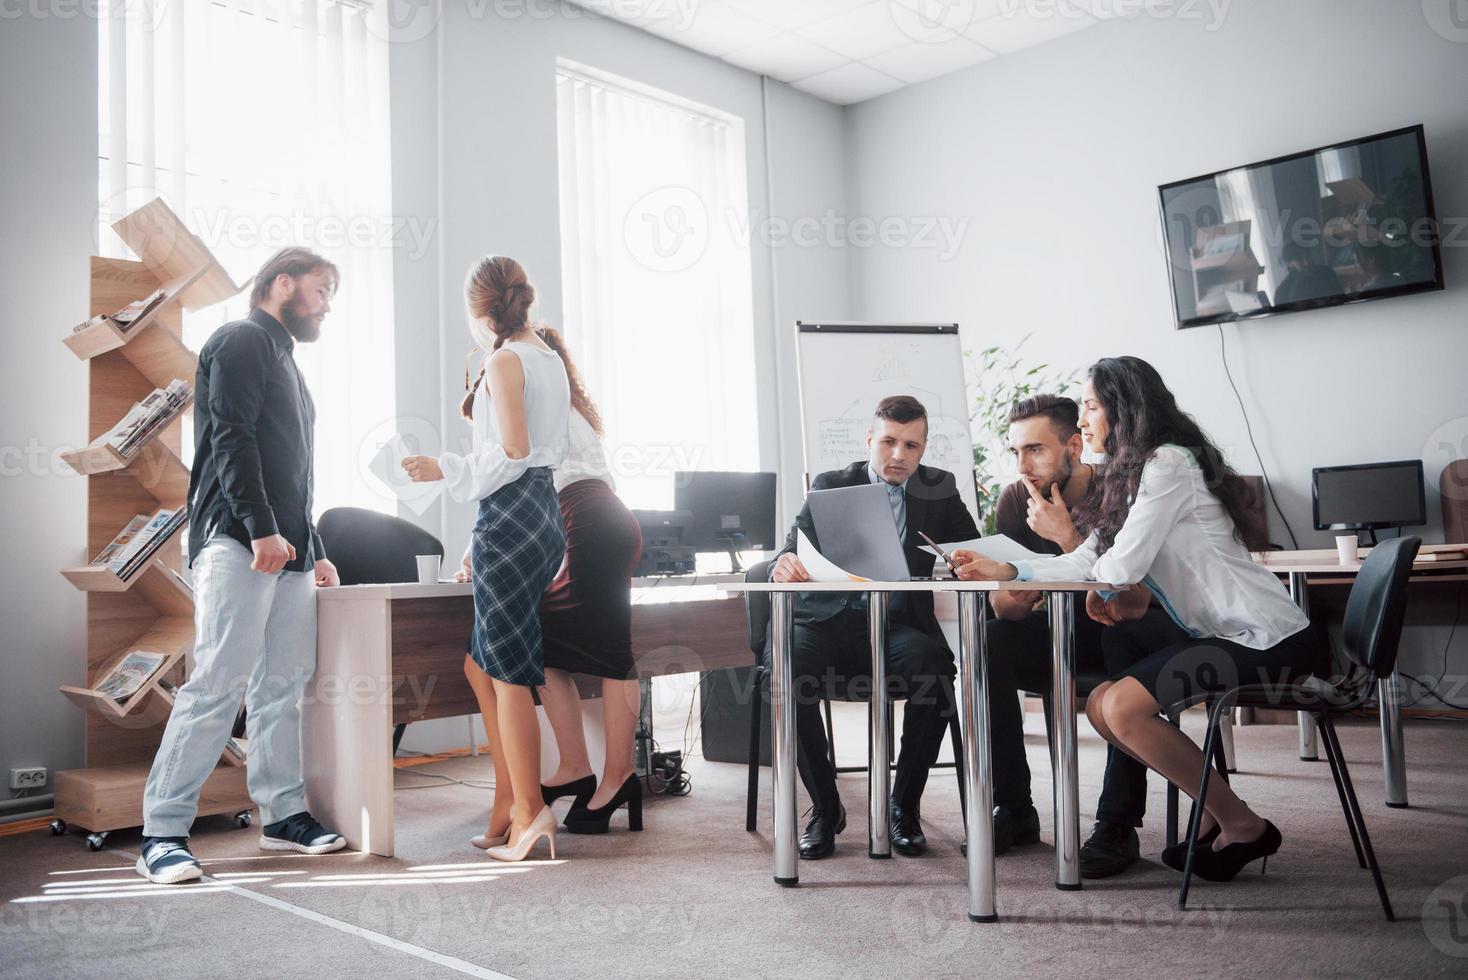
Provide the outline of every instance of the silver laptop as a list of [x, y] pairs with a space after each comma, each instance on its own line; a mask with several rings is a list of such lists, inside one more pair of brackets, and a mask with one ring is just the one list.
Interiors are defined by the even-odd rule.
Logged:
[[924, 578], [911, 575], [897, 528], [885, 484], [867, 484], [860, 486], [811, 491], [807, 498], [822, 555], [849, 572], [875, 581], [900, 582]]

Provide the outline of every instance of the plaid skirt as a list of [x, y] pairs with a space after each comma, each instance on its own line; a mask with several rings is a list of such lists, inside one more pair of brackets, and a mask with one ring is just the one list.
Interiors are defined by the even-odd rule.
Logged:
[[491, 677], [513, 685], [544, 685], [544, 662], [539, 606], [542, 595], [554, 579], [564, 557], [566, 536], [550, 467], [529, 468], [522, 477], [482, 499], [472, 537], [471, 555], [474, 590], [474, 626], [470, 648], [471, 657]]

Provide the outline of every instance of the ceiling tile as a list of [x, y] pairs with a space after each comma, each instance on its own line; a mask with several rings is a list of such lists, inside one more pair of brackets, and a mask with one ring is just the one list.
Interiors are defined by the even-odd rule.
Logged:
[[849, 62], [847, 58], [796, 35], [785, 33], [770, 39], [726, 54], [724, 60], [743, 68], [786, 82], [790, 82], [833, 69]]
[[[857, 61], [878, 53], [896, 48], [915, 40], [939, 40], [954, 36], [953, 32], [925, 27], [910, 9], [889, 0], [876, 0], [847, 13], [801, 27], [796, 33]], [[915, 38], [913, 31], [920, 32]]]
[[853, 10], [872, 1], [870, 0], [720, 0], [726, 5], [763, 21], [787, 30], [795, 28]]
[[917, 42], [869, 57], [862, 62], [907, 83], [920, 82], [992, 59], [994, 53], [962, 37], [957, 37], [947, 41], [923, 44]]
[[[732, 51], [770, 39], [780, 33], [780, 29], [730, 7], [704, 0], [690, 7], [691, 16], [670, 16], [648, 24], [646, 30], [672, 41], [720, 57]], [[671, 10], [681, 9], [669, 0], [667, 7]]]
[[[897, 12], [897, 17], [906, 14], [905, 26], [917, 32], [941, 30], [960, 34], [974, 23], [999, 15], [1007, 10], [1012, 10], [1023, 5], [1026, 0], [891, 0], [893, 5], [904, 9]], [[1070, 0], [1042, 0], [1042, 2], [1070, 2]], [[1095, 0], [1095, 2], [1108, 2], [1108, 0]]]
[[1024, 13], [1022, 6], [1011, 14], [1004, 14], [977, 22], [964, 31], [964, 37], [1000, 54], [1007, 54], [1066, 35], [1098, 23], [1097, 19], [1073, 7], [1046, 6], [1043, 13]]
[[843, 105], [852, 104], [890, 92], [902, 87], [902, 82], [865, 65], [854, 62], [796, 82], [794, 87], [832, 102]]

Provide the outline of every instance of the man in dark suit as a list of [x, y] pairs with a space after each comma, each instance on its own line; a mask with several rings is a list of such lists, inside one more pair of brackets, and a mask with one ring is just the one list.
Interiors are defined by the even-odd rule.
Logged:
[[[863, 679], [870, 685], [870, 651], [866, 595], [853, 592], [801, 593], [794, 611], [793, 669], [799, 773], [813, 803], [813, 815], [800, 840], [800, 857], [813, 860], [831, 855], [846, 820], [818, 706], [829, 679], [844, 678], [855, 687]], [[893, 849], [904, 855], [924, 854], [927, 846], [919, 818], [919, 805], [926, 779], [955, 711], [952, 682], [956, 664], [936, 618], [931, 592], [905, 592], [890, 595], [887, 645], [889, 692], [906, 700], [901, 745], [892, 792], [890, 833]], [[927, 412], [921, 403], [909, 396], [892, 396], [878, 403], [867, 439], [871, 458], [816, 476], [812, 491], [880, 483], [885, 485], [912, 575], [931, 575], [935, 558], [921, 549], [921, 531], [940, 543], [968, 540], [980, 536], [972, 516], [962, 502], [953, 473], [920, 465], [928, 434]], [[807, 504], [801, 511], [771, 569], [773, 582], [801, 582], [810, 577], [796, 554], [797, 529], [819, 550], [820, 545]]]

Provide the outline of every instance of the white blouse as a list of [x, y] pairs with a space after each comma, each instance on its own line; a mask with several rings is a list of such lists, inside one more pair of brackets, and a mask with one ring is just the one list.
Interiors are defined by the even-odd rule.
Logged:
[[1177, 623], [1195, 637], [1222, 638], [1253, 649], [1267, 649], [1310, 625], [1307, 618], [1292, 601], [1275, 574], [1255, 563], [1244, 545], [1234, 536], [1234, 524], [1216, 496], [1208, 490], [1203, 472], [1189, 450], [1166, 444], [1145, 464], [1136, 498], [1110, 549], [1098, 557], [1099, 539], [1095, 532], [1075, 551], [1066, 555], [1015, 563], [1020, 581], [1090, 580], [1118, 585], [1146, 584]]
[[473, 448], [466, 456], [446, 451], [438, 459], [447, 492], [454, 500], [464, 502], [483, 499], [517, 479], [532, 467], [557, 467], [566, 457], [569, 439], [569, 385], [563, 362], [556, 352], [526, 342], [510, 342], [502, 346], [519, 356], [525, 376], [524, 392], [527, 426], [530, 439], [530, 453], [522, 459], [510, 459], [505, 452], [498, 433], [490, 393], [485, 382], [476, 388], [473, 412]]
[[589, 422], [577, 410], [570, 411], [569, 426], [569, 449], [564, 459], [556, 468], [554, 474], [555, 489], [558, 493], [571, 484], [588, 479], [599, 480], [615, 491], [615, 486], [604, 445]]

